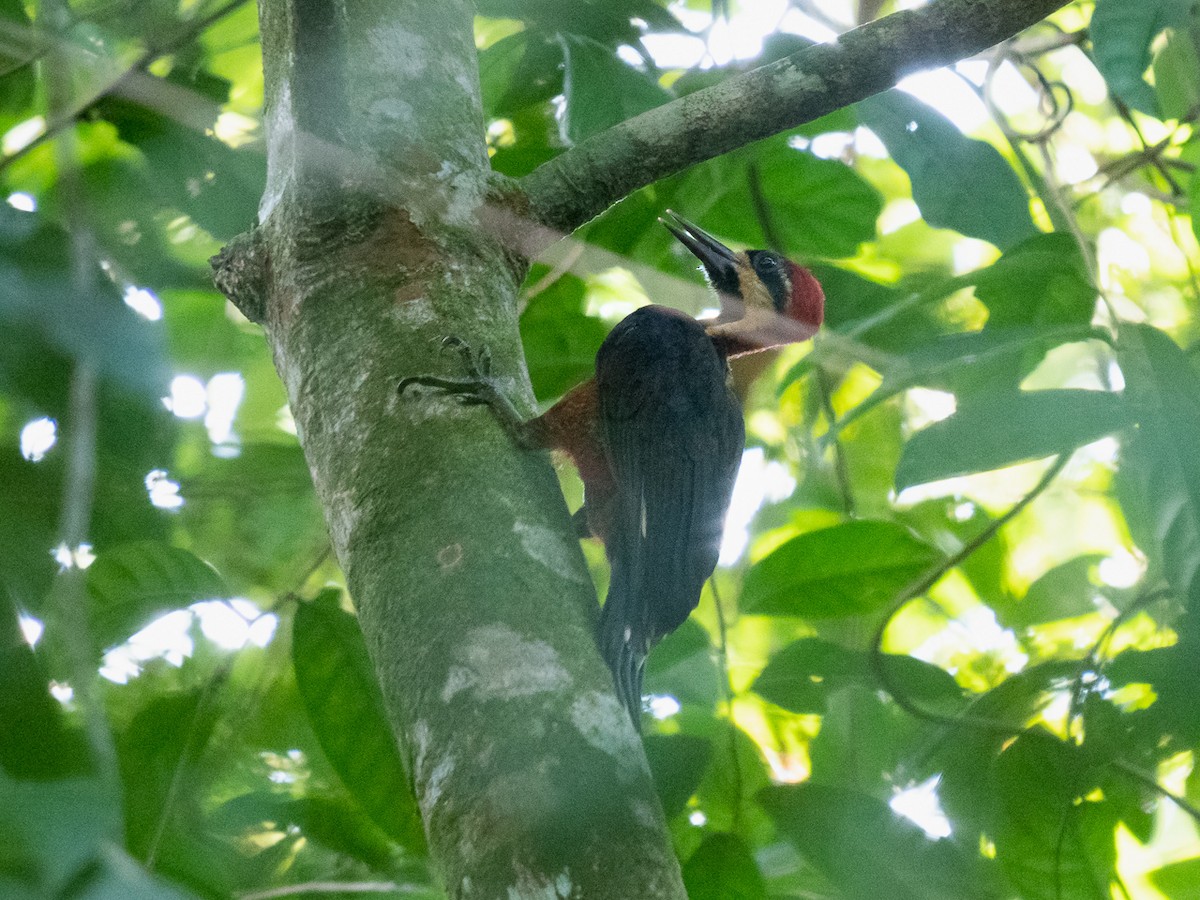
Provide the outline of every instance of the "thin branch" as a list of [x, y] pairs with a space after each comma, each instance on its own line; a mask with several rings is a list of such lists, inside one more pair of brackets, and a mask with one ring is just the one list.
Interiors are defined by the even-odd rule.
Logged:
[[817, 45], [649, 111], [594, 136], [539, 167], [521, 181], [535, 219], [554, 230], [570, 232], [634, 190], [703, 161], [792, 128], [892, 87], [899, 79], [912, 72], [943, 66], [983, 51], [1034, 24], [1067, 4], [1067, 0], [938, 0], [922, 8], [898, 12], [842, 35], [835, 43]]
[[912, 600], [926, 593], [945, 575], [961, 564], [990, 540], [1048, 488], [1070, 459], [1070, 453], [1061, 453], [1045, 472], [1034, 488], [956, 553], [921, 576], [897, 596], [878, 626], [871, 643], [870, 666], [878, 683], [902, 709], [917, 718], [953, 726], [967, 726], [1005, 734], [1018, 733], [1021, 729], [1007, 722], [963, 715], [946, 715], [923, 708], [906, 696], [892, 681], [887, 668], [882, 647], [886, 630], [900, 610]]

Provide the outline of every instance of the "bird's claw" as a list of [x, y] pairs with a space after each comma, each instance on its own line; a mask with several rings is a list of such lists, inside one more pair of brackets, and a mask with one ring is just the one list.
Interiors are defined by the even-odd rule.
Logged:
[[481, 380], [489, 378], [491, 374], [491, 356], [490, 349], [485, 346], [478, 351], [474, 350], [469, 343], [455, 335], [448, 335], [441, 340], [443, 349], [456, 351], [461, 355], [469, 376], [474, 379]]
[[467, 377], [449, 377], [434, 375], [416, 375], [403, 377], [398, 384], [398, 393], [402, 394], [412, 385], [419, 385], [443, 391], [452, 395], [463, 405], [487, 404], [495, 390], [490, 381], [491, 371], [491, 353], [486, 347], [477, 352], [463, 339], [455, 335], [448, 335], [441, 341], [443, 350], [454, 350], [462, 356], [467, 373]]

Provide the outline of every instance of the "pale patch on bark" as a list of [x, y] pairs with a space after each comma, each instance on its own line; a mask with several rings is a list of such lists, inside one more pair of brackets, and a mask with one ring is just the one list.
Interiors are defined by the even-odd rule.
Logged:
[[525, 552], [533, 559], [561, 578], [582, 584], [585, 580], [576, 563], [576, 554], [560, 532], [541, 525], [532, 524], [518, 521], [514, 523], [513, 529], [518, 537]]
[[280, 77], [273, 102], [270, 106], [265, 131], [268, 143], [267, 161], [268, 171], [264, 192], [260, 202], [258, 214], [260, 223], [265, 222], [284, 194], [291, 175], [295, 168], [293, 146], [294, 126], [291, 107], [290, 84], [286, 78]]
[[568, 870], [565, 869], [551, 879], [546, 876], [528, 871], [517, 865], [518, 880], [516, 884], [507, 888], [507, 900], [571, 900], [575, 890]]
[[412, 105], [396, 97], [380, 98], [373, 102], [368, 111], [373, 118], [388, 119], [400, 122], [411, 122], [413, 118], [413, 110]]
[[423, 815], [427, 821], [430, 817], [433, 809], [440, 797], [446, 780], [453, 774], [455, 767], [454, 756], [448, 755], [434, 767], [425, 784], [420, 803]]
[[473, 629], [467, 634], [466, 641], [455, 654], [458, 664], [451, 666], [441, 697], [446, 703], [463, 690], [474, 689], [476, 700], [507, 699], [568, 690], [572, 683], [571, 676], [562, 665], [555, 650], [544, 641], [527, 640], [506, 625], [494, 624]]
[[587, 744], [616, 759], [622, 778], [632, 778], [643, 772], [640, 742], [628, 719], [628, 713], [620, 702], [611, 694], [597, 691], [588, 691], [574, 700], [571, 707], [571, 720]]

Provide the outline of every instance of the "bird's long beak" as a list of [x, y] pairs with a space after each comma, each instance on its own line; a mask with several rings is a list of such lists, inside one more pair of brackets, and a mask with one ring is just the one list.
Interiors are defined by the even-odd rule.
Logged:
[[713, 286], [720, 296], [722, 307], [721, 319], [731, 316], [736, 319], [738, 310], [731, 307], [740, 307], [737, 261], [735, 253], [707, 232], [684, 219], [669, 209], [658, 219], [703, 265]]

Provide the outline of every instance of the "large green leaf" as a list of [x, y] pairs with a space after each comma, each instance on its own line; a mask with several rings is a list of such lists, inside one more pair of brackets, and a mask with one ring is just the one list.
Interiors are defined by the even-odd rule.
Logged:
[[716, 833], [708, 836], [683, 866], [683, 876], [689, 900], [767, 900], [766, 886], [749, 847], [742, 839], [733, 834]]
[[[868, 653], [846, 648], [823, 639], [809, 637], [796, 641], [773, 656], [751, 688], [762, 697], [790, 711], [801, 714], [824, 714], [830, 694], [854, 684], [877, 687]], [[891, 684], [904, 690], [906, 696], [923, 702], [938, 703], [960, 699], [963, 693], [951, 675], [941, 668], [909, 656], [887, 654], [883, 659]]]
[[61, 705], [51, 696], [44, 666], [45, 660], [39, 658], [22, 634], [17, 613], [4, 587], [0, 584], [0, 721], [6, 724], [0, 731], [0, 769], [17, 778], [49, 778], [81, 773], [88, 768], [88, 749], [78, 731], [68, 729]]
[[577, 143], [596, 133], [671, 100], [672, 96], [650, 75], [630, 66], [615, 56], [613, 51], [592, 39], [575, 34], [562, 34], [565, 60], [564, 93], [566, 99], [565, 128], [568, 139]]
[[1092, 284], [1077, 242], [1072, 235], [1056, 232], [1037, 235], [1008, 250], [992, 265], [966, 275], [963, 280], [974, 285], [977, 298], [989, 308], [987, 329], [1032, 325], [1087, 325], [1091, 320], [1096, 306], [1097, 290]]
[[896, 489], [955, 476], [991, 470], [1068, 451], [1130, 426], [1133, 421], [1133, 410], [1122, 395], [1088, 390], [1049, 390], [972, 396], [969, 406], [962, 406], [955, 414], [920, 431], [906, 443], [896, 473]]
[[614, 48], [621, 43], [633, 44], [639, 40], [642, 28], [633, 22], [639, 20], [658, 29], [678, 29], [680, 24], [668, 11], [651, 0], [577, 0], [569, 5], [553, 0], [480, 0], [475, 5], [478, 15], [498, 18], [517, 19], [551, 32], [560, 31], [585, 36], [608, 47]]
[[1094, 571], [1102, 557], [1093, 553], [1074, 558], [1047, 571], [1034, 582], [1021, 600], [1002, 604], [993, 602], [999, 621], [1008, 628], [1021, 628], [1097, 612], [1100, 592]]
[[[597, 318], [585, 314], [583, 308], [585, 297], [584, 284], [575, 276], [566, 274], [532, 299], [520, 319], [521, 339], [535, 393], [539, 400], [553, 399], [592, 375], [595, 365], [595, 355], [607, 333], [604, 323]], [[533, 282], [546, 273], [545, 267], [537, 266], [531, 276]]]
[[417, 850], [424, 847], [424, 837], [416, 803], [400, 753], [384, 712], [382, 694], [355, 617], [338, 606], [339, 591], [329, 589], [296, 610], [293, 628], [293, 662], [298, 686], [312, 726], [324, 753], [349, 791], [377, 825], [402, 845]]
[[209, 565], [188, 551], [159, 543], [140, 543], [102, 552], [87, 571], [87, 589], [92, 602], [91, 608], [93, 639], [99, 649], [108, 648], [124, 640], [147, 624], [157, 615], [201, 601], [229, 597], [230, 593], [219, 574]]
[[1095, 785], [1082, 750], [1072, 743], [1062, 742], [1042, 730], [1025, 733], [1001, 754], [995, 766], [995, 786], [999, 803], [990, 834], [996, 845], [997, 859], [1022, 896], [1031, 900], [1106, 900], [1112, 896], [1109, 883], [1115, 860], [1114, 820], [1109, 803], [1083, 799]]
[[[681, 189], [692, 196], [703, 195], [706, 209], [697, 215], [697, 224], [733, 242], [760, 249], [778, 241], [778, 250], [795, 256], [836, 258], [853, 256], [861, 244], [874, 239], [883, 201], [878, 191], [853, 169], [840, 161], [823, 159], [790, 147], [785, 137], [778, 137], [698, 167], [691, 173]], [[696, 189], [701, 183], [712, 187], [702, 194]], [[767, 199], [760, 210], [755, 194]]]
[[800, 535], [786, 542], [752, 567], [744, 583], [741, 607], [745, 613], [823, 618], [862, 615], [884, 608], [904, 587], [943, 558], [941, 553], [912, 534], [908, 529], [890, 522], [862, 520]]
[[957, 900], [1003, 896], [992, 882], [975, 848], [959, 846], [949, 840], [930, 841], [916, 826], [897, 817], [882, 800], [835, 785], [807, 784], [766, 788], [757, 797], [784, 836], [849, 898], [864, 900], [885, 896], [892, 900]]
[[485, 115], [489, 119], [509, 117], [518, 111], [535, 104], [547, 103], [563, 91], [563, 47], [552, 36], [537, 30], [525, 30], [499, 40], [479, 54], [480, 78]]
[[197, 785], [196, 758], [206, 744], [216, 722], [216, 707], [213, 694], [200, 690], [168, 694], [154, 695], [119, 737], [118, 744], [120, 767], [124, 789], [126, 822], [125, 833], [127, 850], [143, 860], [149, 852], [162, 850], [164, 834], [177, 822], [187, 821], [187, 811], [194, 811], [194, 798], [189, 796]]
[[1164, 117], [1170, 119], [1185, 119], [1200, 107], [1200, 49], [1197, 45], [1195, 29], [1187, 30], [1170, 30], [1165, 46], [1156, 54], [1153, 66], [1155, 92]]
[[7, 899], [68, 896], [67, 888], [77, 880], [86, 878], [102, 848], [119, 845], [122, 827], [120, 798], [98, 779], [76, 778], [45, 781], [17, 780], [0, 771], [0, 845], [5, 849], [0, 858], [0, 895]]
[[871, 129], [882, 141], [895, 161], [906, 171], [912, 184], [912, 192], [926, 222], [936, 227], [950, 228], [968, 236], [986, 240], [1005, 250], [1038, 233], [1029, 210], [1029, 196], [1012, 168], [992, 145], [965, 137], [948, 119], [917, 99], [899, 90], [890, 90], [861, 102], [856, 107], [861, 123]]
[[1089, 27], [1096, 65], [1104, 76], [1112, 93], [1125, 104], [1153, 116], [1158, 111], [1154, 92], [1143, 77], [1151, 62], [1151, 44], [1160, 31], [1168, 27], [1178, 28], [1186, 25], [1190, 0], [1097, 0]]
[[1122, 451], [1121, 498], [1134, 539], [1159, 565], [1170, 584], [1193, 612], [1200, 610], [1200, 459], [1195, 451], [1200, 430], [1200, 377], [1183, 351], [1166, 334], [1148, 325], [1125, 325], [1122, 330], [1118, 358], [1127, 383], [1127, 390], [1140, 424]]
[[665, 735], [650, 734], [644, 737], [644, 747], [664, 813], [668, 819], [682, 812], [688, 801], [696, 791], [705, 773], [713, 754], [712, 742], [704, 738], [687, 734]]
[[[216, 103], [207, 103], [209, 123], [204, 117], [204, 104], [193, 102], [193, 107], [201, 109], [201, 121], [185, 125], [155, 110], [111, 95], [96, 106], [96, 113], [116, 127], [122, 140], [134, 145], [142, 152], [152, 178], [151, 185], [160, 202], [186, 213], [199, 225], [219, 240], [230, 239], [255, 224], [259, 200], [265, 184], [265, 160], [261, 152], [250, 148], [235, 150], [202, 129], [211, 127], [221, 109]], [[184, 84], [174, 75], [168, 81], [176, 91], [195, 88], [195, 83]]]

